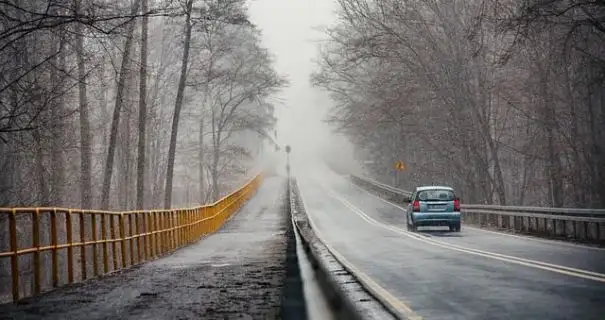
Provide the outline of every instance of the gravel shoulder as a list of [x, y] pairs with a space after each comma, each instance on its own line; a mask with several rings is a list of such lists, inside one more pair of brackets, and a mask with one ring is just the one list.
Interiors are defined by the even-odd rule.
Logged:
[[285, 179], [277, 176], [266, 179], [255, 196], [218, 232], [189, 247], [180, 250], [167, 257], [115, 274], [57, 290], [15, 305], [11, 304], [0, 305], [0, 319], [207, 319], [277, 319], [281, 302], [283, 284], [285, 276], [285, 255], [287, 243], [286, 229], [289, 222], [285, 204], [286, 196]]

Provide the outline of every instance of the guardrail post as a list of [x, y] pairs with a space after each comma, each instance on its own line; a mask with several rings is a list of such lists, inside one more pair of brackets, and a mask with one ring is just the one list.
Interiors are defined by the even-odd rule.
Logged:
[[155, 258], [157, 255], [157, 233], [156, 216], [157, 212], [153, 210], [150, 214], [149, 220], [150, 226], [150, 250], [152, 258]]
[[127, 218], [128, 216], [128, 236], [130, 239], [129, 243], [130, 259], [130, 265], [134, 265], [135, 263], [135, 249], [134, 247], [136, 240], [134, 236], [134, 228], [135, 230], [134, 222], [133, 213], [128, 213]]
[[86, 244], [85, 246], [86, 238], [86, 234], [84, 216], [84, 212], [80, 210], [79, 214], [80, 234], [80, 240], [81, 244], [80, 249], [80, 256], [81, 256], [80, 260], [82, 280], [86, 280], [87, 278], [86, 251]]
[[176, 216], [179, 212], [176, 210], [171, 210], [170, 213], [170, 235], [171, 251], [176, 249]]
[[145, 235], [144, 237], [145, 259], [146, 261], [151, 259], [151, 255], [150, 247], [151, 245], [151, 238], [150, 234], [151, 230], [150, 220], [151, 216], [151, 212], [144, 212], [143, 215], [143, 222]]
[[181, 236], [182, 234], [181, 241], [182, 245], [188, 244], [193, 242], [195, 231], [195, 227], [193, 215], [194, 211], [194, 209], [189, 209], [185, 212], [187, 213], [182, 217], [181, 222], [181, 226], [186, 225], [186, 227], [182, 229]]
[[10, 241], [11, 259], [12, 290], [13, 297], [13, 301], [18, 301], [20, 293], [19, 286], [19, 271], [18, 260], [19, 256], [18, 253], [17, 230], [17, 214], [16, 209], [13, 209], [11, 214], [9, 216]]
[[165, 234], [165, 211], [161, 211], [157, 214], [159, 214], [159, 229], [158, 227], [160, 244], [159, 249], [159, 255], [163, 255], [164, 254], [166, 250], [165, 245], [166, 241], [165, 240], [166, 235]]
[[33, 252], [34, 257], [34, 294], [36, 295], [41, 292], [41, 272], [40, 249], [40, 210], [38, 207], [33, 213], [33, 247], [37, 250]]
[[126, 250], [125, 231], [125, 219], [124, 214], [120, 214], [119, 217], [119, 232], [120, 236], [121, 250], [122, 268], [126, 268], [127, 264], [126, 262], [127, 256]]
[[103, 267], [104, 273], [108, 273], [109, 271], [108, 258], [108, 250], [107, 239], [108, 241], [107, 233], [107, 229], [106, 225], [107, 221], [106, 217], [106, 213], [101, 213], [101, 238], [102, 242], [103, 260]]
[[92, 240], [93, 244], [92, 245], [93, 267], [93, 274], [95, 277], [98, 276], [98, 252], [97, 248], [98, 244], [97, 230], [96, 217], [96, 213], [91, 211], [90, 216], [91, 220], [92, 236]]
[[72, 211], [73, 210], [69, 209], [66, 216], [67, 241], [68, 246], [67, 251], [68, 251], [67, 255], [68, 263], [68, 283], [71, 284], [74, 282], [74, 278], [73, 247], [73, 236], [72, 215]]
[[144, 239], [141, 234], [142, 228], [142, 219], [141, 212], [137, 211], [136, 213], [135, 211], [135, 226], [137, 239], [137, 256], [138, 262], [144, 261], [143, 256], [143, 243]]
[[111, 214], [110, 216], [109, 214], [110, 220], [110, 234], [112, 241], [112, 253], [113, 267], [113, 271], [119, 270], [118, 269], [118, 255], [117, 251], [118, 245], [117, 241], [118, 241], [116, 228], [115, 224], [115, 220], [118, 220], [118, 227], [120, 223], [120, 216]]
[[51, 235], [52, 257], [51, 255], [52, 263], [52, 283], [53, 287], [57, 287], [59, 283], [58, 268], [58, 251], [57, 247], [58, 243], [57, 226], [57, 210], [55, 207], [51, 212]]

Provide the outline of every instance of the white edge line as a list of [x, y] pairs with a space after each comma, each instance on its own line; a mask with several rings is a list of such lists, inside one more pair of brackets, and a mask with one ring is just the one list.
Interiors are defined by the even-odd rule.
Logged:
[[[389, 292], [377, 283], [370, 277], [361, 271], [351, 263], [338, 251], [329, 245], [327, 243], [321, 232], [314, 222], [309, 213], [310, 209], [307, 205], [301, 190], [300, 185], [298, 189], [300, 198], [311, 227], [316, 235], [322, 243], [335, 258], [352, 273], [355, 275], [358, 280], [364, 282], [365, 286], [371, 288], [373, 292], [372, 293], [382, 298], [383, 302], [385, 302], [398, 312], [406, 316], [407, 319], [422, 320], [423, 318], [415, 313], [408, 305], [395, 297]], [[371, 223], [371, 222], [366, 220], [366, 222]]]
[[377, 221], [339, 195], [329, 192], [337, 199], [363, 219], [375, 225], [398, 234], [403, 235], [422, 242], [448, 249], [467, 253], [526, 266], [550, 271], [571, 276], [592, 280], [600, 282], [605, 282], [605, 274], [598, 273], [585, 270], [562, 266], [539, 261], [504, 255], [476, 249], [468, 248], [443, 242], [409, 232], [397, 227], [389, 226]]
[[[596, 247], [579, 244], [547, 239], [539, 239], [534, 237], [512, 234], [479, 228], [471, 226], [465, 225], [465, 228], [471, 229], [476, 231], [511, 237], [524, 240], [528, 240], [547, 244], [560, 245], [568, 247], [601, 251], [605, 251], [605, 248]], [[351, 182], [350, 181], [350, 185], [386, 203], [403, 211], [407, 210], [405, 208], [397, 204], [387, 200], [374, 194]]]

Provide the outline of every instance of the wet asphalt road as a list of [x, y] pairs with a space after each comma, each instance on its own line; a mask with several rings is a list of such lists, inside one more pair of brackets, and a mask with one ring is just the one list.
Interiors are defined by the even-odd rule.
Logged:
[[[496, 233], [464, 227], [461, 233], [430, 230], [412, 234], [405, 231], [405, 216], [403, 211], [354, 186], [348, 181], [327, 170], [315, 170], [297, 173], [299, 186], [309, 214], [329, 244], [363, 272], [424, 319], [605, 319], [605, 275], [594, 275], [599, 281], [577, 277], [578, 271], [553, 272], [533, 262], [526, 264], [510, 262], [516, 257], [605, 274], [605, 250], [546, 240], [539, 240]], [[478, 249], [488, 253], [482, 255], [469, 253], [469, 249]], [[492, 254], [507, 255], [501, 260]]]
[[290, 222], [284, 207], [285, 179], [277, 177], [266, 178], [257, 194], [218, 232], [189, 247], [180, 250], [167, 257], [153, 261], [118, 274], [80, 284], [70, 288], [62, 288], [20, 305], [0, 305], [0, 319], [217, 319], [276, 319], [280, 307], [283, 282], [285, 275], [286, 225]]

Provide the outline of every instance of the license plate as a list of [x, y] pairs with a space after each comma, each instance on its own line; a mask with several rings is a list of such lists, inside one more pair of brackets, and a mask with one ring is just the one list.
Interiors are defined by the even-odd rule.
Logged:
[[446, 205], [433, 205], [429, 208], [433, 209], [442, 210], [446, 208]]

